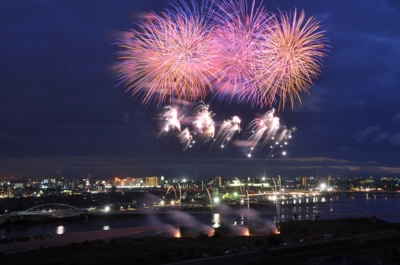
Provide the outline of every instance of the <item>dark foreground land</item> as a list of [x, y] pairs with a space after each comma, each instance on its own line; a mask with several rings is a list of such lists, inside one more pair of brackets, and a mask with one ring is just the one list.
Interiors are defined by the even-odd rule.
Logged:
[[[165, 264], [183, 262], [179, 264], [309, 264], [310, 260], [317, 257], [336, 256], [347, 259], [347, 264], [400, 264], [400, 224], [394, 223], [387, 223], [382, 220], [358, 219], [323, 220], [280, 223], [281, 233], [277, 235], [239, 236], [228, 236], [228, 229], [220, 228], [211, 238], [206, 235], [185, 236], [178, 238], [166, 237], [162, 235], [142, 238], [124, 237], [113, 238], [108, 240], [98, 239], [59, 246], [48, 246], [44, 244], [36, 249], [24, 250], [12, 253], [4, 253], [0, 243], [0, 264], [74, 264], [78, 265], [105, 264]], [[344, 263], [320, 263], [313, 264], [346, 264]], [[366, 263], [370, 261], [379, 261], [382, 263]]]

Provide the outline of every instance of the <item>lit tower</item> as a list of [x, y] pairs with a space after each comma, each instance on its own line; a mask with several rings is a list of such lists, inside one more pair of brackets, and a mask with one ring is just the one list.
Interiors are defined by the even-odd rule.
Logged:
[[327, 184], [328, 188], [330, 185], [330, 181], [331, 177], [330, 172], [327, 179]]

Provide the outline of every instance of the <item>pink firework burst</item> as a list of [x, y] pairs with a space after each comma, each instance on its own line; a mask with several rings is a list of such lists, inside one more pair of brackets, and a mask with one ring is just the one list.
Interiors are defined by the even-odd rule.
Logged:
[[182, 1], [180, 6], [176, 3], [172, 5], [173, 9], [167, 10], [161, 14], [152, 13], [151, 18], [140, 23], [138, 30], [132, 29], [120, 43], [121, 50], [119, 54], [120, 61], [116, 66], [122, 81], [133, 96], [140, 95], [144, 104], [155, 103], [159, 105], [165, 101], [182, 100], [194, 101], [204, 98], [211, 87], [210, 74], [213, 70], [209, 51], [211, 38], [207, 20], [208, 15], [203, 15], [206, 6], [199, 8], [194, 1], [191, 7]]
[[266, 29], [270, 27], [270, 23], [271, 15], [261, 6], [255, 8], [255, 0], [250, 6], [246, 0], [235, 1], [231, 0], [217, 3], [219, 11], [214, 13], [216, 25], [212, 33], [213, 47], [210, 51], [213, 53], [213, 57], [219, 58], [215, 62], [216, 64], [214, 68], [217, 70], [213, 84], [219, 99], [226, 99], [230, 100], [237, 95], [240, 100], [249, 98], [259, 84], [259, 75], [257, 75], [257, 69], [261, 44], [264, 40], [264, 33]]

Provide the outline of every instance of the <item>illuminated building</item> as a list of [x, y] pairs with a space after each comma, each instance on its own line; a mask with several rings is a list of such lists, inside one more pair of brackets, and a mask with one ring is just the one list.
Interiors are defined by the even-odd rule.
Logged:
[[145, 186], [151, 187], [158, 186], [158, 177], [154, 176], [149, 176], [151, 177], [146, 177], [145, 180]]

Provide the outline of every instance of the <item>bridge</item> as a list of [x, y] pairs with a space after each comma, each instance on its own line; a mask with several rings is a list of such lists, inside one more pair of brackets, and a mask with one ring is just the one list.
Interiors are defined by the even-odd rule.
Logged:
[[43, 215], [52, 216], [58, 218], [67, 217], [78, 216], [85, 213], [85, 211], [76, 207], [67, 204], [53, 203], [47, 203], [49, 204], [44, 204], [33, 207], [24, 211], [21, 211], [17, 212], [17, 215], [22, 216], [34, 216]]

